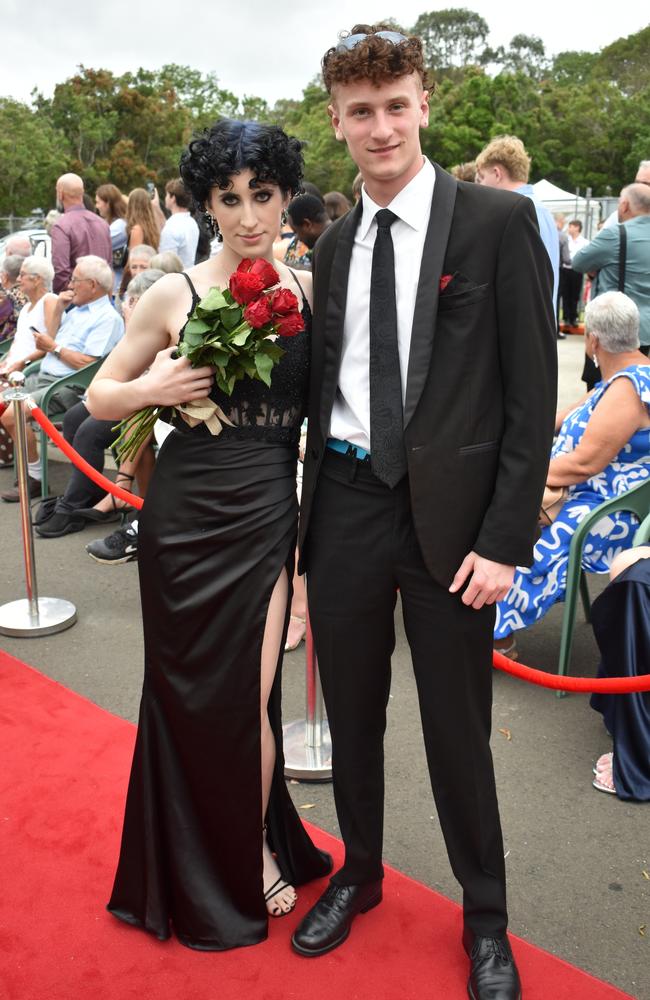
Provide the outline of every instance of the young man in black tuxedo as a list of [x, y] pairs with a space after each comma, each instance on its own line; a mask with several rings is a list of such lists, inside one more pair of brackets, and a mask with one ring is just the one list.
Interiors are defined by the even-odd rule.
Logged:
[[393, 616], [398, 588], [417, 682], [430, 778], [452, 868], [464, 891], [464, 945], [470, 956], [470, 997], [509, 1000], [520, 997], [519, 980], [508, 941], [503, 849], [490, 746], [492, 637], [495, 602], [507, 594], [516, 565], [529, 564], [555, 420], [556, 354], [550, 267], [529, 198], [459, 182], [422, 156], [419, 130], [428, 124], [428, 91], [420, 41], [386, 28], [360, 25], [324, 56], [323, 65], [333, 128], [364, 176], [363, 197], [355, 209], [324, 232], [316, 247], [312, 375], [301, 523], [301, 562], [307, 573], [310, 612], [333, 743], [334, 793], [346, 853], [344, 866], [292, 936], [293, 948], [304, 957], [322, 955], [345, 941], [354, 918], [382, 899], [383, 741], [394, 636]]

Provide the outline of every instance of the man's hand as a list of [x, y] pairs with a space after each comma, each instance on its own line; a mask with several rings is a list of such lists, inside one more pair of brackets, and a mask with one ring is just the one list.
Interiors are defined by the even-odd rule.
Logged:
[[466, 556], [457, 572], [449, 589], [450, 593], [455, 593], [461, 589], [469, 577], [469, 583], [461, 598], [464, 604], [479, 609], [486, 604], [492, 604], [504, 598], [513, 582], [515, 567], [495, 562], [484, 558], [472, 551]]
[[60, 292], [58, 296], [57, 302], [55, 307], [57, 312], [61, 313], [72, 303], [75, 292], [71, 287]]
[[56, 341], [46, 333], [34, 331], [34, 340], [37, 350], [47, 352], [51, 352], [55, 345]]

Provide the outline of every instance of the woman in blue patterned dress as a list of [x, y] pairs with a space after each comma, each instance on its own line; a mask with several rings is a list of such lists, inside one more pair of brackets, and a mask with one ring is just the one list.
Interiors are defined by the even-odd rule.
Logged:
[[[518, 567], [509, 593], [497, 605], [495, 649], [515, 659], [517, 654], [513, 633], [541, 619], [555, 602], [564, 598], [571, 539], [581, 520], [597, 506], [624, 493], [650, 476], [650, 362], [639, 350], [639, 315], [636, 305], [621, 292], [608, 292], [590, 301], [585, 314], [586, 350], [600, 368], [601, 380], [592, 391], [569, 410], [558, 414], [557, 436], [551, 455], [546, 487], [564, 489], [566, 497], [555, 520], [543, 527], [535, 548], [532, 568]], [[583, 550], [582, 567], [590, 572], [607, 573], [614, 556], [631, 546], [637, 525], [633, 514], [620, 512], [602, 519], [589, 533]]]

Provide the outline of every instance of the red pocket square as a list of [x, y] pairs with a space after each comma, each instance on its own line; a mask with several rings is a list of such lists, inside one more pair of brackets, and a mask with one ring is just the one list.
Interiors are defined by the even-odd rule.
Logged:
[[440, 292], [444, 291], [447, 286], [454, 276], [451, 274], [446, 274], [441, 276], [440, 281]]

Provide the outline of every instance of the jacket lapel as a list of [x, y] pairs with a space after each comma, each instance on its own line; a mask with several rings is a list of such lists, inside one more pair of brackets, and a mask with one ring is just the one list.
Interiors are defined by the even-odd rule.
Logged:
[[407, 378], [407, 384], [403, 423], [406, 428], [415, 411], [428, 376], [432, 350], [439, 293], [439, 287], [453, 215], [457, 188], [457, 181], [435, 163], [436, 176], [429, 222], [425, 238], [414, 312]]
[[362, 204], [361, 199], [355, 208], [346, 216], [341, 225], [333, 256], [329, 278], [324, 330], [323, 371], [320, 412], [320, 425], [323, 438], [327, 436], [338, 380], [351, 256], [356, 232], [362, 212]]

